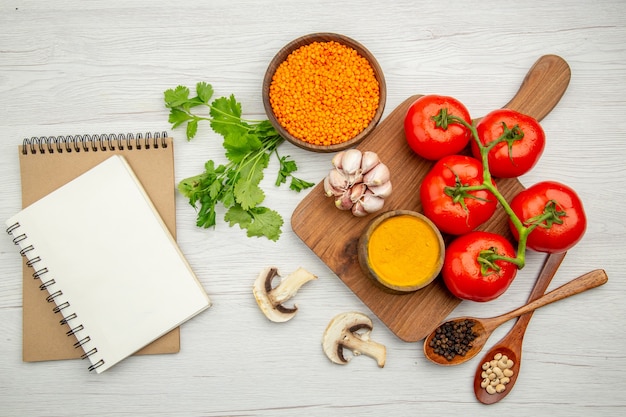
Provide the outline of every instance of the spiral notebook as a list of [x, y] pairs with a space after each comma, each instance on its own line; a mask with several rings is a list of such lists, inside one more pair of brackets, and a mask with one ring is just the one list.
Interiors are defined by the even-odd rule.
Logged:
[[[94, 167], [113, 155], [123, 155], [140, 181], [171, 235], [175, 237], [175, 201], [173, 149], [172, 139], [165, 133], [140, 135], [131, 134], [35, 138], [27, 139], [18, 147], [22, 186], [22, 206], [26, 207]], [[85, 353], [80, 349], [79, 340], [68, 323], [62, 320], [47, 300], [49, 293], [39, 279], [33, 279], [33, 269], [25, 258], [23, 268], [23, 360], [28, 362], [79, 358]], [[180, 348], [180, 334], [177, 328], [135, 353], [146, 354], [177, 353]]]
[[91, 362], [90, 370], [104, 371], [209, 307], [209, 299], [126, 159], [120, 155], [112, 155], [91, 169], [25, 208], [6, 221], [7, 231], [21, 250], [33, 272], [32, 276], [48, 294], [46, 300], [53, 312], [62, 317], [61, 322], [71, 327], [67, 334], [77, 337], [76, 346], [84, 351], [82, 356]]

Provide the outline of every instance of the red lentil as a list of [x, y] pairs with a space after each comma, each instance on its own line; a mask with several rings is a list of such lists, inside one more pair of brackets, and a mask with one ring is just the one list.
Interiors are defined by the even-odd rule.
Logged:
[[279, 65], [272, 79], [269, 94], [271, 106], [280, 124], [292, 135], [303, 141], [317, 145], [329, 145], [341, 143], [353, 138], [366, 128], [373, 118], [378, 107], [380, 95], [379, 86], [370, 63], [354, 49], [334, 41], [315, 42], [301, 47], [291, 53], [286, 60]]

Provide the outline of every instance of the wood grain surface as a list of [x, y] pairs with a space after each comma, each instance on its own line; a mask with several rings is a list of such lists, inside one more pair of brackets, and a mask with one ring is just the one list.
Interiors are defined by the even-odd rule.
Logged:
[[[324, 195], [323, 184], [319, 183], [294, 211], [291, 222], [294, 231], [380, 319], [402, 340], [412, 342], [421, 340], [437, 326], [461, 301], [449, 292], [440, 277], [427, 287], [409, 294], [393, 294], [380, 289], [360, 267], [357, 254], [358, 239], [372, 216], [357, 218], [349, 212], [337, 210], [333, 201]], [[392, 173], [393, 194], [386, 200], [384, 210], [398, 210], [403, 209], [421, 211], [421, 202], [419, 196], [419, 184], [434, 163], [418, 156], [408, 146], [405, 139], [403, 123], [407, 109], [420, 95], [407, 98], [356, 148], [376, 152]], [[517, 94], [506, 106], [532, 116], [540, 120], [552, 110], [567, 88], [570, 78], [570, 68], [562, 58], [555, 55], [539, 57], [523, 81]], [[507, 223], [507, 216], [500, 205], [492, 218], [479, 228], [512, 238]], [[497, 179], [497, 187], [508, 201], [524, 188], [517, 179]]]

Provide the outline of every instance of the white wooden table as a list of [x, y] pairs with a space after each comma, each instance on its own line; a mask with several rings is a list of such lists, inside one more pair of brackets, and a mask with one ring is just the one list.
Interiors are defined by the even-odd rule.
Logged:
[[[526, 334], [522, 371], [513, 392], [500, 403], [486, 407], [475, 400], [471, 383], [478, 358], [460, 367], [444, 368], [431, 364], [422, 356], [420, 343], [405, 343], [395, 337], [291, 230], [288, 219], [305, 194], [273, 187], [274, 166], [270, 167], [265, 179], [266, 205], [280, 212], [286, 222], [279, 242], [251, 238], [220, 221], [214, 231], [196, 229], [194, 210], [177, 194], [178, 240], [214, 303], [214, 307], [182, 326], [182, 351], [175, 355], [132, 357], [101, 375], [87, 372], [81, 361], [23, 363], [21, 359], [21, 260], [8, 236], [0, 240], [0, 416], [130, 416], [201, 415], [205, 416], [390, 415], [618, 416], [626, 414], [625, 296], [626, 200], [626, 3], [621, 0], [463, 1], [226, 1], [17, 1], [0, 1], [0, 217], [6, 219], [20, 208], [20, 182], [16, 147], [25, 137], [110, 132], [169, 131], [176, 139], [176, 180], [199, 173], [205, 160], [222, 158], [221, 138], [204, 125], [195, 141], [187, 143], [181, 130], [170, 130], [162, 92], [180, 84], [192, 87], [200, 80], [212, 83], [217, 95], [235, 94], [248, 118], [265, 118], [260, 92], [266, 66], [282, 45], [303, 34], [326, 31], [342, 33], [361, 42], [376, 55], [384, 71], [389, 92], [385, 115], [412, 94], [436, 93], [456, 96], [477, 116], [504, 105], [516, 91], [528, 69], [541, 54], [558, 54], [567, 60], [572, 70], [571, 84], [556, 109], [542, 122], [548, 136], [547, 150], [536, 168], [520, 180], [526, 185], [550, 178], [573, 186], [584, 200], [590, 224], [583, 240], [571, 250], [552, 283], [551, 289], [594, 268], [604, 268], [610, 277], [607, 285], [536, 311]], [[387, 365], [381, 370], [370, 357], [357, 357], [346, 366], [333, 365], [323, 354], [319, 340], [333, 315], [350, 310], [363, 311], [375, 320], [372, 337], [388, 347]], [[286, 273], [302, 266], [320, 277], [297, 293], [298, 315], [286, 324], [273, 324], [264, 318], [253, 299], [251, 285], [258, 272], [272, 264]], [[463, 302], [451, 315], [497, 315], [525, 303], [544, 255], [529, 252], [527, 264], [505, 296], [486, 304]], [[300, 178], [320, 182], [329, 167], [329, 155], [313, 154], [284, 143], [279, 150], [298, 161]], [[510, 326], [504, 325], [489, 340], [494, 344]]]

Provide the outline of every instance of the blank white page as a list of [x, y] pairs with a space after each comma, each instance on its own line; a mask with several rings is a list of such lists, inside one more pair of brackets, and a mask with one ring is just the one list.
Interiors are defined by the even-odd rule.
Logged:
[[23, 251], [32, 246], [24, 255], [33, 263], [33, 271], [47, 271], [40, 276], [42, 284], [54, 281], [47, 289], [53, 299], [50, 308], [68, 306], [59, 312], [67, 318], [79, 341], [87, 341], [82, 346], [96, 372], [102, 372], [209, 307], [210, 300], [128, 164], [122, 156], [114, 155], [84, 174], [22, 210], [5, 223]]

